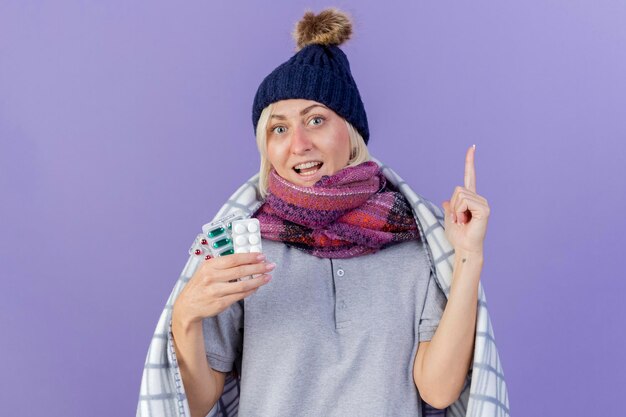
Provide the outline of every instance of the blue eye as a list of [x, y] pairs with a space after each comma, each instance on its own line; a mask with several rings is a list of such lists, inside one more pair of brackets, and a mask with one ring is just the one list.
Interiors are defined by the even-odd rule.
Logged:
[[273, 128], [272, 131], [272, 132], [276, 132], [276, 129], [282, 128], [283, 129], [285, 128], [282, 126], [277, 126]]

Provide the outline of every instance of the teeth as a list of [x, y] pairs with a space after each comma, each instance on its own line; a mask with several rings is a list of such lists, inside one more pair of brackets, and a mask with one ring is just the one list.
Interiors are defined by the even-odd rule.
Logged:
[[298, 169], [299, 170], [309, 168], [322, 163], [320, 162], [307, 162], [305, 163], [299, 164], [294, 167], [294, 169]]

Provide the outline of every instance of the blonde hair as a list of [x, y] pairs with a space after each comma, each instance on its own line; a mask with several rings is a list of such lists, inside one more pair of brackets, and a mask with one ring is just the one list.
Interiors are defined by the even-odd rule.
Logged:
[[[273, 103], [263, 109], [259, 118], [256, 129], [256, 139], [257, 145], [260, 155], [259, 188], [260, 194], [262, 198], [266, 197], [268, 190], [268, 186], [269, 174], [272, 167], [267, 156], [267, 127], [272, 111]], [[353, 126], [347, 120], [343, 119], [347, 125], [350, 142], [351, 152], [347, 167], [357, 165], [366, 161], [370, 160], [369, 152], [363, 138]]]

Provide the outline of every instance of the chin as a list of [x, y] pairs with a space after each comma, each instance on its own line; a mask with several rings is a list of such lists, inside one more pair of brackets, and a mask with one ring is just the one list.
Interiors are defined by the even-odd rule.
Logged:
[[[310, 179], [294, 178], [292, 182], [297, 185], [302, 186], [309, 187], [314, 185], [319, 179], [315, 179], [315, 178]], [[317, 177], [317, 175], [316, 175], [312, 177]]]

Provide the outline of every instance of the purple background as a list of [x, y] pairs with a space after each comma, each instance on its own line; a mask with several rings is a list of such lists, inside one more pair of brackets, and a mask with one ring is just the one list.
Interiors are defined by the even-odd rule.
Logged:
[[[232, 192], [259, 168], [251, 121], [251, 102], [261, 79], [293, 54], [292, 27], [309, 6], [316, 12], [333, 3], [311, 1], [254, 2], [72, 1], [55, 2], [3, 0], [0, 4], [0, 186], [1, 255], [0, 325], [3, 375], [0, 390], [3, 416], [134, 416], [145, 355], [159, 314], [184, 264], [193, 238]], [[480, 1], [439, 4], [406, 0], [385, 7], [381, 2], [339, 1], [334, 4], [352, 14], [356, 36], [344, 46], [368, 112], [372, 154], [396, 169], [419, 193], [440, 205], [463, 180], [465, 148], [476, 142], [477, 191], [488, 199], [492, 210], [486, 242], [486, 263], [482, 276], [514, 416], [622, 414], [617, 397], [626, 391], [624, 276], [624, 185], [626, 144], [626, 4], [622, 1]]]

